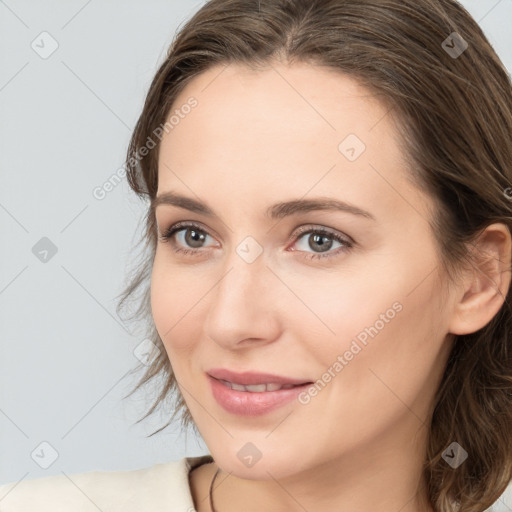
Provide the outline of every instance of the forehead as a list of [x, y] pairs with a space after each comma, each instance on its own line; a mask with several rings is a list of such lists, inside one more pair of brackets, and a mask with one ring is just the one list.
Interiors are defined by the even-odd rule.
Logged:
[[[232, 128], [250, 123], [253, 134], [263, 131], [279, 131], [281, 137], [289, 135], [296, 137], [316, 131], [340, 135], [349, 129], [362, 136], [385, 118], [389, 109], [375, 94], [350, 76], [331, 69], [304, 63], [290, 65], [276, 64], [257, 70], [240, 64], [216, 65], [192, 79], [176, 98], [171, 111], [179, 110], [192, 96], [197, 99], [199, 108], [194, 109], [192, 118], [200, 117], [202, 126], [208, 128], [204, 118], [214, 118], [218, 126], [225, 124]], [[388, 117], [387, 124], [391, 124], [392, 118]], [[292, 121], [302, 120], [298, 125]], [[284, 125], [287, 131], [280, 130]]]
[[[191, 80], [176, 98], [169, 116], [174, 115], [177, 122], [163, 137], [159, 157], [159, 191], [174, 189], [202, 196], [224, 190], [257, 197], [268, 195], [301, 197], [306, 194], [347, 196], [342, 198], [367, 204], [379, 199], [384, 209], [397, 201], [400, 188], [406, 187], [406, 168], [402, 152], [398, 144], [400, 129], [386, 104], [351, 77], [333, 70], [303, 63], [294, 65], [277, 64], [258, 70], [235, 64], [214, 66]], [[192, 99], [197, 103], [193, 109], [184, 108]]]

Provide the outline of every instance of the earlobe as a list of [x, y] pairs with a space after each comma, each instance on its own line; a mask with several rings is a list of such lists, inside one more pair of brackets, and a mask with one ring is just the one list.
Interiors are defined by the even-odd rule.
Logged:
[[461, 282], [459, 300], [455, 305], [452, 320], [449, 327], [449, 332], [458, 335], [473, 333], [487, 325], [498, 312], [506, 299], [511, 280], [511, 235], [507, 226], [502, 223], [494, 223], [486, 228], [477, 238], [470, 248], [473, 255], [473, 268], [467, 273], [467, 277]]

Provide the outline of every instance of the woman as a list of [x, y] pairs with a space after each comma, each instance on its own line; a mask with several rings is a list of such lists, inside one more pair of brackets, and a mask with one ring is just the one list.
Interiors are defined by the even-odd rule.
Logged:
[[197, 428], [212, 453], [135, 471], [82, 473], [68, 478], [56, 476], [0, 487], [0, 510], [68, 510], [329, 511], [476, 512], [490, 508], [512, 479], [512, 364], [508, 334], [512, 321], [510, 302], [512, 143], [512, 90], [509, 75], [481, 30], [462, 6], [453, 0], [209, 0], [180, 31], [152, 83], [129, 147], [126, 164], [130, 186], [147, 201], [147, 261], [124, 294], [120, 307], [140, 287], [147, 287], [137, 315], [152, 318], [153, 360], [137, 387], [161, 375], [165, 384], [148, 414], [174, 392], [177, 398], [173, 416]]

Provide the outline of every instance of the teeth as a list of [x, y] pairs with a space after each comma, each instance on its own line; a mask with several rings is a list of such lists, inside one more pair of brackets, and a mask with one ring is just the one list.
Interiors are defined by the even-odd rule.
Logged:
[[250, 385], [244, 386], [238, 385], [241, 389], [239, 390], [244, 390], [251, 392], [262, 392], [267, 391], [267, 385], [265, 384], [261, 384], [257, 385]]
[[224, 384], [234, 390], [240, 391], [251, 392], [255, 392], [276, 391], [282, 389], [288, 389], [296, 386], [292, 384], [288, 384], [280, 385], [282, 384], [273, 383], [253, 385], [242, 385], [223, 380], [221, 380]]

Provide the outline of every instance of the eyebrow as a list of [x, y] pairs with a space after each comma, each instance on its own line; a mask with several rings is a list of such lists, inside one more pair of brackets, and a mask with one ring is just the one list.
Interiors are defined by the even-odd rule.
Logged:
[[[273, 219], [279, 219], [296, 214], [305, 213], [318, 210], [329, 211], [340, 211], [367, 218], [372, 220], [376, 220], [374, 216], [369, 212], [347, 202], [331, 198], [321, 198], [291, 200], [274, 204], [267, 209], [265, 213], [268, 218]], [[178, 194], [174, 192], [165, 192], [155, 197], [151, 202], [151, 208], [154, 212], [159, 205], [171, 205], [210, 217], [216, 217], [215, 211], [207, 205], [195, 199]]]

